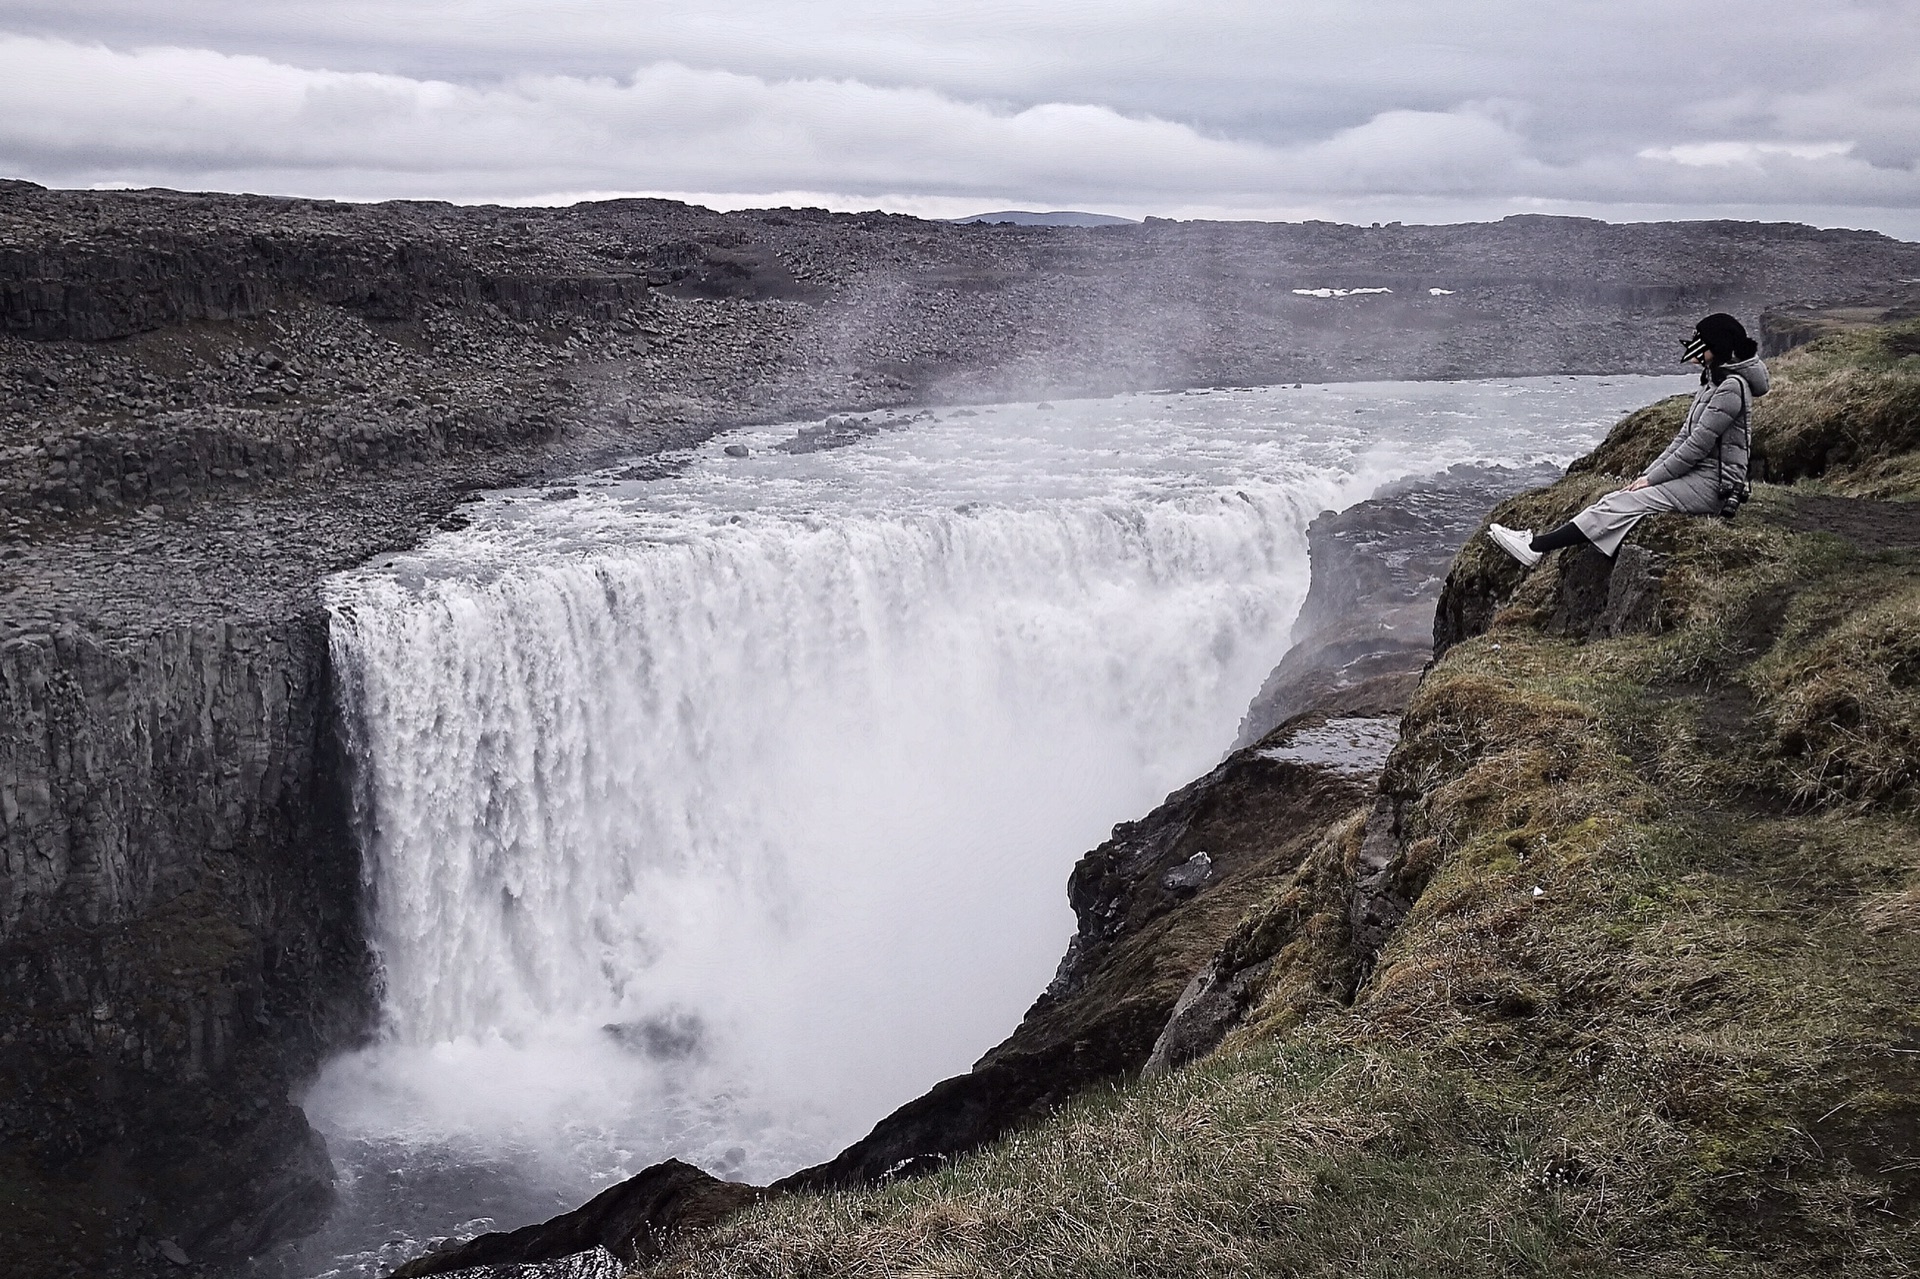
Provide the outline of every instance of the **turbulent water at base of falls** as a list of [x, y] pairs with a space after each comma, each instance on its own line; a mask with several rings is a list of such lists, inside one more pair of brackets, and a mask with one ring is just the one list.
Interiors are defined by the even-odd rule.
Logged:
[[830, 1156], [891, 1110], [1001, 1040], [1047, 981], [1073, 927], [1063, 885], [1078, 855], [1220, 758], [1251, 695], [1283, 653], [1306, 586], [1305, 523], [1392, 480], [1466, 461], [1529, 463], [1583, 452], [1623, 410], [1684, 386], [1677, 379], [1620, 378], [1262, 388], [934, 412], [825, 451], [803, 424], [738, 432], [711, 442], [660, 479], [612, 468], [553, 490], [505, 490], [469, 506], [470, 526], [330, 582], [334, 656], [357, 774], [359, 833], [385, 990], [379, 1042], [331, 1062], [303, 1101], [342, 1169], [342, 1208], [326, 1232], [275, 1260], [285, 1274], [373, 1274], [438, 1235], [520, 1225], [572, 1207], [606, 1184], [674, 1155], [726, 1176], [761, 1181]]

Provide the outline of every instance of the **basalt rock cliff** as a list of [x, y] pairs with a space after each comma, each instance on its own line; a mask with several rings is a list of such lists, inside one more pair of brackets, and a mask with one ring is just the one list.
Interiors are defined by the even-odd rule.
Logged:
[[287, 1083], [369, 1024], [371, 975], [359, 931], [357, 869], [345, 832], [340, 762], [330, 722], [325, 617], [311, 614], [271, 625], [218, 620], [171, 627], [117, 646], [74, 624], [0, 644], [0, 842], [7, 870], [0, 906], [0, 1130], [5, 1139], [6, 1249], [18, 1274], [55, 1272], [117, 1254], [129, 1270], [160, 1257], [163, 1243], [191, 1258], [235, 1260], [325, 1219], [334, 1177], [323, 1146], [287, 1095]]

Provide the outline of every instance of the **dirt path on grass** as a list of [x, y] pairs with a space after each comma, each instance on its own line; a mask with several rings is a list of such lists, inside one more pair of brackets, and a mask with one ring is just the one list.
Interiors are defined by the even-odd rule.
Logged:
[[1796, 532], [1823, 532], [1842, 537], [1865, 549], [1887, 549], [1920, 547], [1920, 502], [1881, 501], [1831, 496], [1806, 496], [1797, 500], [1784, 525]]

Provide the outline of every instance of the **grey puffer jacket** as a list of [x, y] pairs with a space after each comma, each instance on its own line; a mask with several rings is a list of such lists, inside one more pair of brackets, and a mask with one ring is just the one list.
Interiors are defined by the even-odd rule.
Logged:
[[1644, 475], [1650, 485], [1665, 485], [1687, 511], [1704, 514], [1717, 513], [1720, 508], [1719, 489], [1722, 475], [1726, 483], [1735, 486], [1745, 483], [1751, 452], [1750, 414], [1752, 401], [1770, 390], [1770, 377], [1764, 363], [1757, 356], [1724, 366], [1726, 374], [1718, 384], [1704, 382], [1691, 403], [1684, 425]]

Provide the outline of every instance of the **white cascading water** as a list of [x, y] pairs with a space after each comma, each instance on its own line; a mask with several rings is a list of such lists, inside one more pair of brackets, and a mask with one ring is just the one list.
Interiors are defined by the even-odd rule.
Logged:
[[[361, 838], [385, 989], [381, 1042], [332, 1062], [306, 1103], [350, 1174], [340, 1256], [395, 1231], [444, 1231], [491, 1204], [502, 1228], [547, 1214], [656, 1160], [677, 1155], [728, 1175], [764, 1180], [825, 1157], [1005, 1035], [1048, 978], [1072, 928], [1063, 884], [1078, 855], [1218, 759], [1251, 695], [1282, 654], [1306, 583], [1305, 523], [1392, 480], [1464, 461], [1529, 462], [1579, 453], [1623, 410], [1678, 386], [1674, 379], [1554, 379], [1503, 382], [1334, 385], [947, 411], [832, 452], [781, 452], [793, 427], [741, 432], [713, 442], [667, 479], [582, 476], [572, 496], [514, 490], [471, 507], [473, 525], [331, 583], [335, 656], [360, 774]], [[467, 1189], [463, 1205], [398, 1186], [428, 1167]], [[515, 1190], [488, 1198], [470, 1172], [510, 1167]]]

